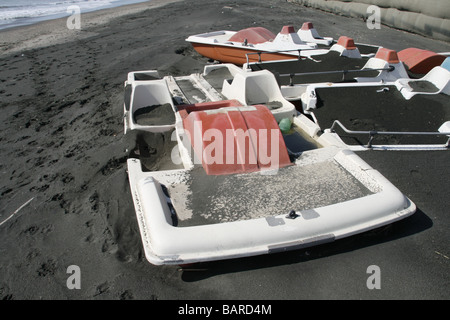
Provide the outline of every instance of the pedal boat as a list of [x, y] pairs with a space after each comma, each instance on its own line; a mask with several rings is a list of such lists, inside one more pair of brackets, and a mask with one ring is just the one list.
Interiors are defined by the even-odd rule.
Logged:
[[[186, 41], [192, 44], [193, 48], [200, 54], [208, 58], [224, 63], [232, 63], [238, 65], [242, 65], [249, 62], [279, 60], [313, 56], [326, 53], [335, 43], [332, 37], [320, 37], [317, 31], [314, 27], [311, 22], [306, 22], [297, 33], [292, 25], [284, 26], [280, 32], [276, 35], [270, 31], [262, 27], [254, 27], [248, 28], [238, 31], [232, 31], [224, 30], [194, 35], [188, 37]], [[375, 53], [378, 47], [358, 43], [358, 47], [366, 54]]]
[[[402, 62], [397, 61], [395, 68], [397, 75], [389, 75], [389, 71], [384, 71], [374, 78], [356, 78], [356, 82], [328, 83], [314, 83], [303, 86], [301, 90], [302, 112], [310, 116], [322, 131], [338, 133], [342, 140], [353, 150], [359, 151], [368, 149], [387, 150], [448, 150], [450, 139], [450, 71], [445, 66], [444, 62], [440, 65], [434, 67], [421, 78], [410, 78]], [[380, 58], [373, 63], [383, 63]], [[389, 64], [385, 62], [384, 68]]]
[[[231, 81], [236, 74], [264, 70], [268, 70], [275, 75], [284, 98], [294, 104], [297, 110], [306, 115], [318, 125], [322, 131], [328, 130], [341, 136], [349, 148], [356, 151], [370, 150], [447, 150], [449, 146], [448, 132], [449, 116], [449, 92], [450, 84], [449, 57], [442, 62], [443, 55], [409, 49], [398, 52], [385, 48], [379, 48], [375, 56], [367, 59], [361, 58], [351, 58], [330, 50], [322, 60], [318, 56], [313, 59], [254, 62], [246, 64], [242, 68], [229, 64], [221, 64], [205, 67], [203, 75], [218, 91], [222, 89], [220, 85], [223, 80]], [[411, 72], [411, 60], [416, 70], [420, 66], [421, 72], [430, 71], [425, 74]], [[346, 52], [356, 49], [346, 41]], [[412, 53], [410, 59], [404, 54], [408, 52]], [[297, 73], [296, 69], [304, 71]], [[400, 60], [400, 56], [407, 61]]]
[[[149, 80], [155, 75], [154, 71], [130, 72], [125, 83], [124, 124], [126, 135], [135, 139], [136, 145], [127, 162], [130, 186], [146, 258], [151, 263], [157, 265], [178, 265], [282, 252], [326, 243], [373, 229], [402, 219], [414, 213], [415, 205], [390, 182], [329, 133], [318, 135], [319, 127], [304, 115], [297, 112], [292, 104], [283, 98], [274, 75], [266, 70], [235, 75], [231, 82], [224, 80], [222, 92], [216, 92], [200, 74], [176, 78], [168, 76], [161, 79]], [[136, 124], [142, 115], [141, 109], [147, 110], [151, 119], [159, 105], [171, 115]], [[279, 126], [285, 118], [293, 125], [282, 133]], [[203, 90], [204, 101], [198, 101], [199, 92]]]

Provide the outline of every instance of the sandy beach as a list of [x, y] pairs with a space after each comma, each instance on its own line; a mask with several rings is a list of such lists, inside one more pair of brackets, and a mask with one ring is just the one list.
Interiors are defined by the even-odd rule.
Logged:
[[[184, 75], [202, 71], [209, 60], [197, 54], [185, 40], [189, 35], [218, 30], [238, 30], [252, 26], [262, 26], [276, 33], [285, 25], [293, 24], [297, 30], [306, 21], [311, 21], [321, 35], [337, 38], [342, 35], [354, 38], [356, 42], [376, 44], [396, 50], [414, 47], [441, 52], [450, 52], [450, 44], [382, 26], [380, 30], [368, 30], [364, 21], [335, 15], [278, 0], [260, 1], [153, 0], [149, 2], [81, 14], [81, 30], [68, 30], [65, 18], [0, 32], [0, 143], [0, 300], [131, 299], [159, 300], [238, 299], [449, 299], [450, 227], [448, 192], [450, 188], [450, 155], [448, 151], [421, 152], [359, 152], [362, 158], [386, 177], [418, 206], [417, 212], [411, 217], [382, 229], [308, 249], [257, 257], [215, 262], [202, 265], [199, 271], [185, 271], [173, 266], [153, 266], [145, 259], [127, 178], [126, 161], [133, 144], [123, 133], [123, 85], [129, 71], [158, 70], [161, 75]], [[382, 273], [382, 289], [370, 290], [366, 287], [367, 267], [378, 264]], [[79, 266], [81, 273], [81, 289], [69, 289], [67, 268], [72, 265]]]

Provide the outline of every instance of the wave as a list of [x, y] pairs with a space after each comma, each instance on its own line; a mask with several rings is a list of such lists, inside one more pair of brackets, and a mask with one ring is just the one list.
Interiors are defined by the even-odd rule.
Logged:
[[31, 18], [36, 18], [55, 15], [67, 14], [67, 8], [72, 5], [76, 5], [80, 7], [81, 12], [91, 11], [97, 9], [112, 6], [116, 3], [121, 2], [121, 0], [74, 0], [58, 1], [52, 0], [54, 1], [27, 1], [22, 3], [19, 1], [15, 1], [9, 5], [2, 5], [0, 8], [0, 24], [9, 23], [15, 20]]
[[64, 17], [74, 13], [71, 11], [67, 11], [70, 6], [77, 5], [82, 13], [108, 8], [120, 6], [135, 3], [150, 1], [152, 0], [2, 0], [2, 3], [0, 7], [0, 30], [13, 27], [32, 24], [40, 21]]

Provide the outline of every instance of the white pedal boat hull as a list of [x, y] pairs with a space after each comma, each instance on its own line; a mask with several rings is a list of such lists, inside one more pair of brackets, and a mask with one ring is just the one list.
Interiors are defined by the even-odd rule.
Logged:
[[[157, 265], [178, 265], [258, 255], [302, 248], [329, 242], [370, 230], [402, 219], [414, 213], [416, 209], [415, 205], [382, 175], [367, 164], [331, 133], [318, 134], [320, 128], [303, 114], [296, 114], [294, 106], [284, 99], [272, 74], [261, 72], [237, 73], [231, 83], [224, 81], [222, 93], [226, 98], [239, 100], [245, 110], [252, 109], [247, 107], [272, 101], [279, 101], [281, 107], [270, 111], [276, 124], [286, 117], [291, 119], [298, 136], [292, 135], [294, 139], [311, 139], [317, 146], [310, 149], [294, 150], [297, 158], [289, 166], [280, 168], [272, 177], [270, 171], [223, 175], [225, 180], [210, 180], [201, 167], [195, 166], [186, 144], [186, 131], [179, 106], [168, 103], [169, 110], [175, 109], [175, 124], [170, 128], [149, 125], [140, 127], [130, 127], [135, 117], [132, 113], [145, 105], [132, 102], [146, 100], [145, 96], [136, 97], [138, 90], [131, 90], [130, 102], [125, 103], [125, 131], [133, 131], [137, 134], [171, 134], [176, 136], [177, 147], [173, 150], [179, 152], [181, 165], [176, 169], [155, 171], [144, 169], [140, 156], [128, 160], [128, 173], [130, 186], [146, 258], [151, 263]], [[132, 89], [142, 85], [149, 98], [166, 95], [151, 90], [162, 90], [174, 97], [180, 90], [173, 88], [176, 79], [166, 78], [154, 82], [137, 80], [136, 73], [130, 73], [126, 84]], [[209, 89], [210, 101], [221, 96]], [[227, 109], [223, 109], [209, 114], [225, 114]], [[193, 180], [201, 187], [200, 191], [192, 187]], [[265, 101], [256, 100], [255, 92], [266, 93], [256, 95]], [[293, 209], [296, 216], [288, 216]], [[200, 82], [196, 80], [196, 91]], [[165, 103], [163, 99], [156, 104]], [[214, 202], [219, 196], [220, 202]]]
[[301, 211], [297, 211], [298, 217], [294, 219], [287, 218], [286, 212], [273, 216], [248, 220], [184, 227], [177, 227], [172, 225], [171, 211], [158, 179], [162, 180], [166, 183], [178, 174], [182, 174], [186, 170], [153, 173], [149, 172], [142, 172], [139, 159], [128, 159], [128, 166], [130, 184], [144, 249], [147, 260], [155, 265], [176, 264], [185, 264], [258, 255], [303, 248], [333, 241], [389, 224], [415, 213], [415, 205], [377, 171], [371, 168], [350, 150], [340, 150], [333, 158], [345, 166], [376, 192], [370, 195], [340, 203]]

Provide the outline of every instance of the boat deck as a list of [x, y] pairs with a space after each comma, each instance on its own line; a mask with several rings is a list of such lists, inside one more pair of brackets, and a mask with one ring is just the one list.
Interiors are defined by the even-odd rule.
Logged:
[[[417, 94], [407, 101], [394, 85], [379, 85], [381, 86], [351, 87], [323, 87], [316, 89], [317, 99], [317, 109], [311, 110], [322, 129], [330, 128], [335, 120], [339, 120], [348, 130], [368, 130], [410, 132], [437, 132], [439, 127], [450, 118], [450, 103], [448, 95], [442, 94]], [[389, 136], [377, 136], [375, 142], [392, 144], [444, 144], [449, 138], [445, 136], [423, 136], [401, 135]], [[368, 135], [349, 136], [336, 130], [344, 142], [351, 145], [360, 144], [367, 144]], [[422, 84], [424, 85], [432, 91], [432, 84]]]
[[232, 80], [233, 78], [232, 74], [230, 72], [227, 68], [218, 68], [213, 70], [203, 77], [208, 81], [208, 82], [216, 91], [221, 92], [223, 85], [224, 80]]
[[[262, 218], [266, 218], [268, 223], [276, 223], [275, 216], [282, 214], [288, 215], [291, 210], [302, 213], [303, 219], [313, 219], [319, 216], [312, 209], [351, 200], [373, 194], [370, 190], [360, 181], [346, 170], [333, 158], [328, 156], [330, 151], [326, 149], [316, 149], [304, 153], [294, 165], [277, 170], [275, 174], [250, 173], [246, 174], [211, 176], [206, 174], [200, 166], [188, 171], [166, 172], [156, 172], [151, 174], [165, 186], [176, 213], [174, 224], [178, 227], [196, 226]], [[323, 161], [307, 161], [311, 158], [324, 157]]]
[[277, 79], [280, 85], [287, 85], [291, 82], [289, 76], [278, 76], [285, 75], [305, 73], [313, 73], [315, 74], [297, 75], [293, 77], [293, 84], [351, 81], [354, 77], [376, 77], [379, 72], [375, 71], [369, 71], [353, 72], [350, 74], [341, 73], [325, 74], [319, 73], [329, 71], [358, 70], [362, 69], [368, 60], [368, 57], [358, 58], [351, 58], [340, 56], [340, 52], [331, 51], [325, 54], [313, 56], [313, 59], [305, 58], [298, 60], [274, 61], [258, 63], [257, 62], [248, 64], [252, 71], [264, 70], [268, 70], [277, 75]]
[[[226, 100], [226, 98], [221, 94], [221, 90], [217, 90], [209, 81], [199, 74], [193, 74], [189, 76], [173, 77], [170, 76], [165, 78], [167, 83], [175, 105], [193, 104], [198, 103], [215, 101]], [[221, 80], [217, 77], [216, 81], [215, 86]], [[222, 84], [224, 79], [222, 78]]]

